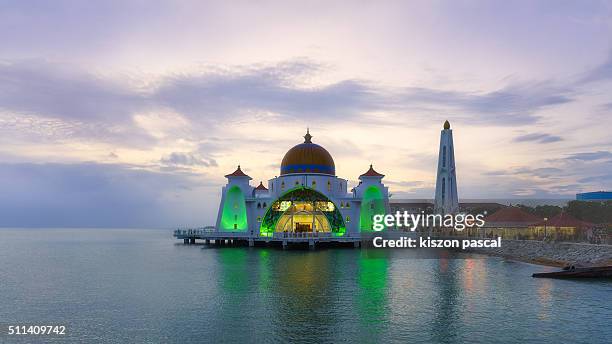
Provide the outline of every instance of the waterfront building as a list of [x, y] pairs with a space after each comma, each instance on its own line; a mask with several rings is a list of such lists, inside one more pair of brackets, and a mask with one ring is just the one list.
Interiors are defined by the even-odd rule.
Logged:
[[543, 220], [543, 219], [515, 206], [508, 206], [502, 208], [495, 212], [485, 217], [485, 223], [481, 231], [484, 237], [495, 237], [500, 236], [507, 239], [523, 239], [534, 238], [532, 231], [530, 231], [529, 227]]
[[577, 219], [565, 212], [562, 212], [549, 219], [545, 219], [529, 227], [534, 237], [544, 237], [560, 241], [588, 241], [595, 226], [593, 223], [588, 222]]
[[371, 164], [366, 172], [359, 176], [359, 185], [349, 189], [348, 180], [337, 176], [334, 161], [331, 155], [326, 149], [312, 141], [312, 135], [307, 131], [303, 142], [290, 149], [282, 159], [279, 176], [269, 179], [265, 186], [262, 181], [256, 186], [251, 185], [251, 177], [244, 173], [239, 165], [234, 172], [226, 175], [227, 185], [223, 185], [215, 232], [229, 232], [248, 237], [300, 237], [314, 235], [318, 237], [345, 237], [358, 238], [363, 231], [372, 231], [372, 222], [374, 215], [387, 213], [389, 209], [389, 190], [383, 183], [384, 174], [377, 172]]
[[595, 192], [591, 192], [581, 193], [576, 194], [576, 200], [585, 201], [612, 201], [612, 191], [599, 191]]
[[453, 141], [452, 130], [448, 121], [445, 121], [443, 128], [441, 132], [437, 173], [436, 185], [434, 203], [434, 209], [435, 213], [452, 214], [459, 212], [459, 207], [457, 191], [457, 184]]

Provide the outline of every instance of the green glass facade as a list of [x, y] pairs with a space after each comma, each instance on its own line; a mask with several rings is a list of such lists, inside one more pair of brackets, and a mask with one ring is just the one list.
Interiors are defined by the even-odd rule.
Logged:
[[226, 192], [221, 219], [221, 230], [226, 231], [246, 231], [248, 227], [247, 215], [245, 198], [239, 186], [233, 186]]
[[[325, 217], [329, 226], [329, 231], [334, 235], [340, 236], [345, 234], [346, 228], [342, 215], [335, 204], [329, 200], [326, 196], [315, 190], [307, 187], [300, 186], [288, 191], [276, 200], [268, 209], [262, 221], [260, 228], [260, 236], [272, 236], [276, 229], [279, 221], [283, 216], [292, 210], [292, 204], [299, 204], [304, 205], [304, 203], [312, 204], [312, 208], [316, 209], [316, 213]], [[332, 206], [326, 206], [331, 202]]]
[[384, 197], [382, 192], [379, 187], [375, 186], [369, 186], [365, 191], [363, 195], [360, 210], [360, 231], [373, 231], [373, 219], [374, 215], [380, 214], [384, 215], [386, 211], [385, 206]]

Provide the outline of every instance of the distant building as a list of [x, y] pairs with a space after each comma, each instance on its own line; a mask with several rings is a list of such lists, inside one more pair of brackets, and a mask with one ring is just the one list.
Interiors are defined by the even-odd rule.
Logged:
[[453, 137], [449, 121], [445, 121], [443, 128], [441, 132], [436, 185], [434, 204], [434, 211], [437, 213], [452, 214], [459, 211], [455, 165]]
[[530, 229], [535, 237], [549, 237], [559, 241], [578, 241], [582, 239], [588, 239], [588, 237], [592, 235], [592, 231], [595, 226], [593, 223], [579, 220], [567, 213], [562, 212], [551, 218], [544, 220], [531, 226]]
[[612, 200], [612, 192], [608, 191], [599, 191], [595, 192], [591, 192], [581, 193], [576, 194], [576, 200], [587, 201], [605, 201]]

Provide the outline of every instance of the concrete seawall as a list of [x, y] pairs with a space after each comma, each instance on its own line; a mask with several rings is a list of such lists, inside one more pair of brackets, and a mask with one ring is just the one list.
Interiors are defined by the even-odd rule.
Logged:
[[524, 240], [514, 240], [504, 239], [500, 248], [473, 249], [471, 252], [506, 257], [504, 258], [513, 259], [544, 265], [561, 266], [576, 263], [606, 265], [612, 265], [612, 245], [600, 245], [580, 243], [556, 242], [548, 242]]

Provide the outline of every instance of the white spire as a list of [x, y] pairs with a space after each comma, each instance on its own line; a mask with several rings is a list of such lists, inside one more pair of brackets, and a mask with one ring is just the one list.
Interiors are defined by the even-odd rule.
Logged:
[[457, 185], [455, 165], [454, 148], [452, 133], [449, 122], [445, 121], [444, 128], [441, 132], [439, 153], [436, 185], [434, 205], [434, 211], [437, 213], [452, 214], [458, 212], [459, 208], [457, 190]]

